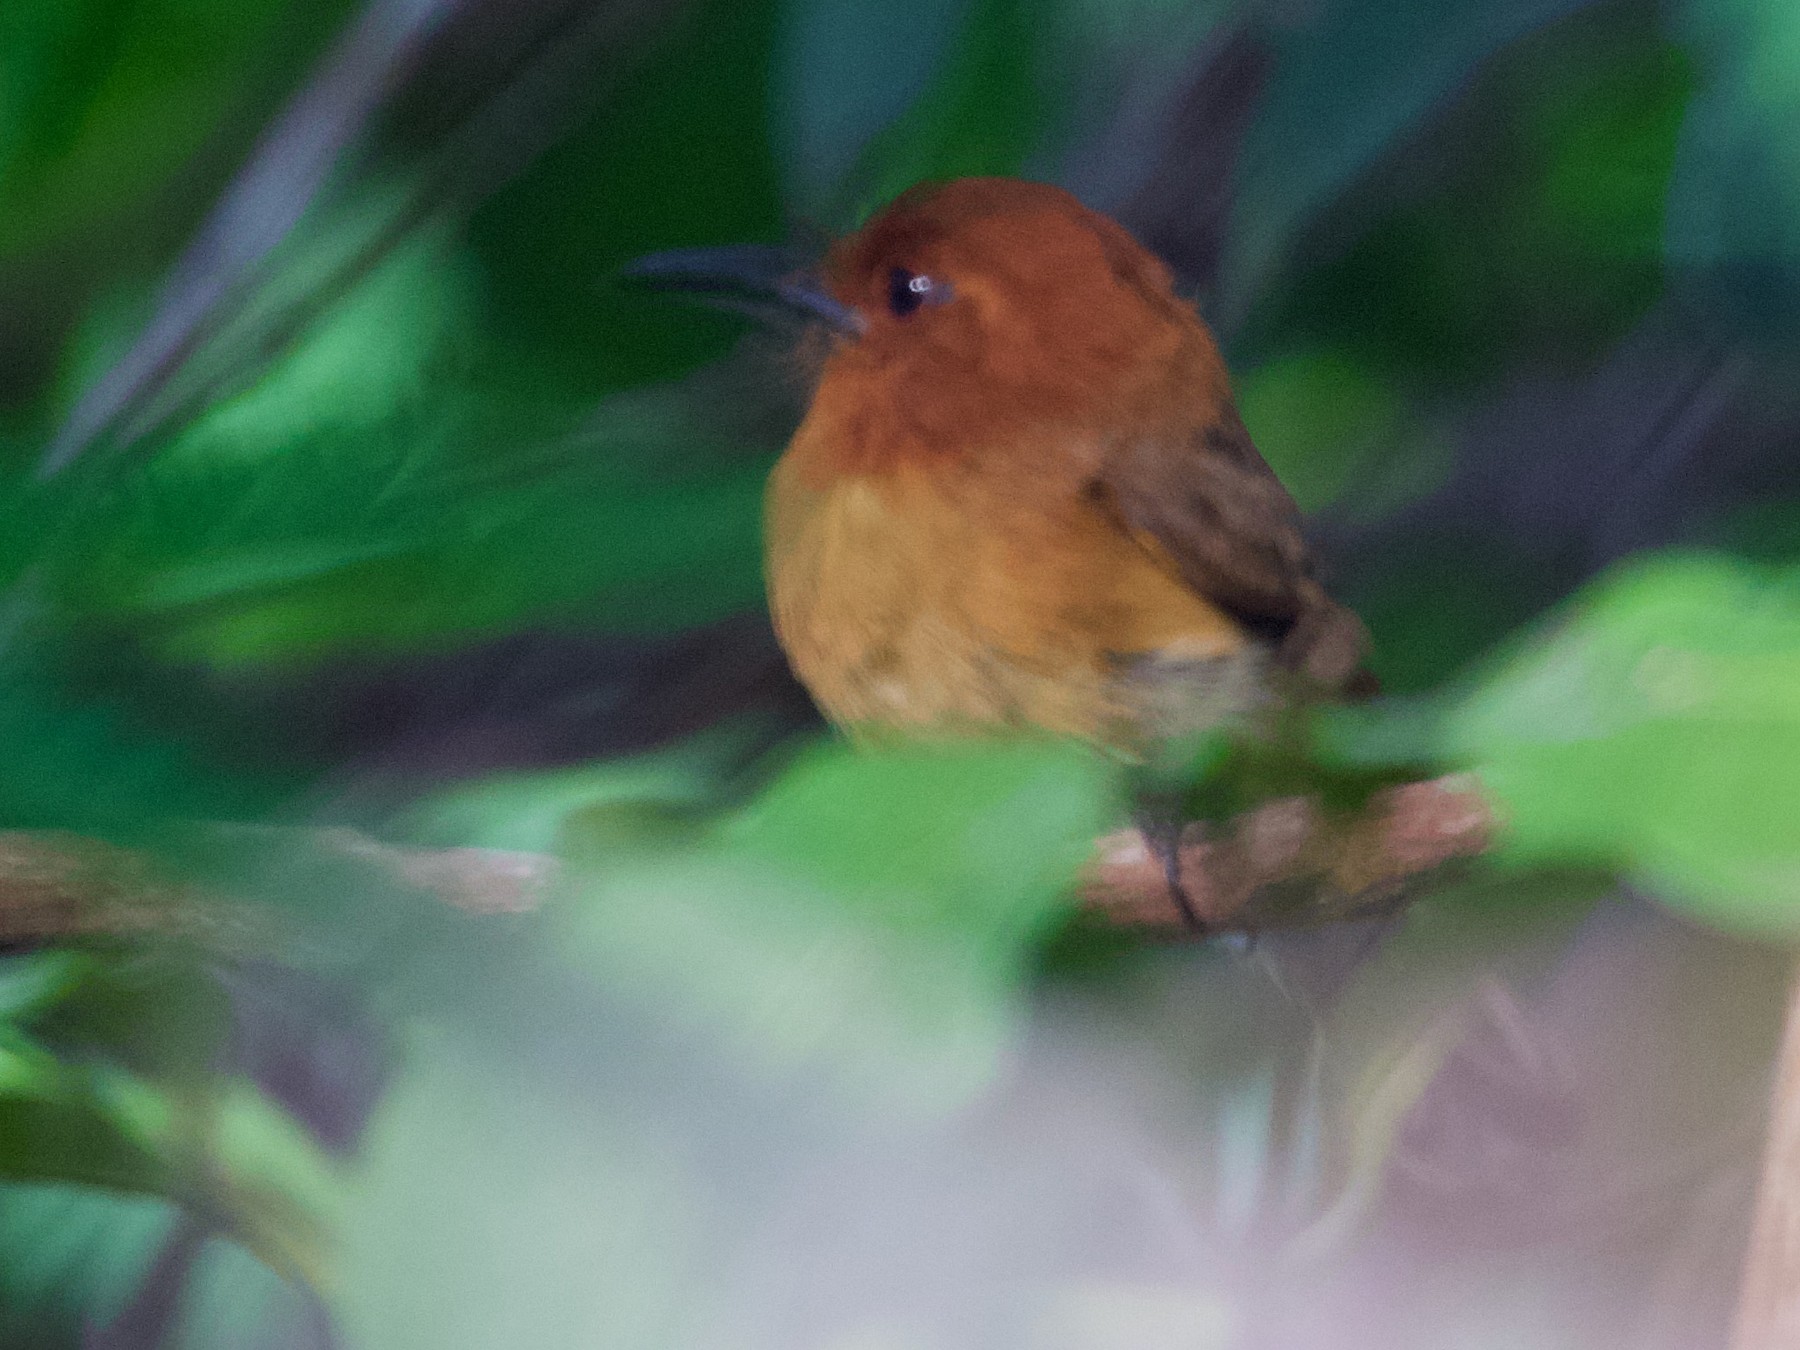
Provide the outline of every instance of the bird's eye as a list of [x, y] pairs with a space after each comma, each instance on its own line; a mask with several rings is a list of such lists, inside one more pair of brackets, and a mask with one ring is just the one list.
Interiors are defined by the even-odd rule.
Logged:
[[914, 273], [900, 267], [890, 269], [888, 284], [888, 307], [896, 317], [907, 318], [925, 304], [937, 304], [949, 298], [949, 285], [927, 275]]

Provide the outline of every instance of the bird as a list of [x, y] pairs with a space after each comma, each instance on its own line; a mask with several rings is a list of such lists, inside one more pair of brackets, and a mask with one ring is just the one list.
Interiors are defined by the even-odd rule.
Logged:
[[639, 274], [652, 281], [761, 294], [808, 315], [823, 334], [805, 414], [767, 481], [764, 572], [774, 629], [795, 673], [828, 719], [859, 739], [1046, 733], [1077, 738], [1139, 764], [1271, 703], [1367, 692], [1367, 629], [1323, 588], [1295, 501], [1256, 448], [1238, 412], [1219, 345], [1164, 263], [1113, 220], [1052, 184], [982, 176], [921, 185], [904, 192], [804, 271], [785, 270], [779, 253], [679, 251], [646, 261]]

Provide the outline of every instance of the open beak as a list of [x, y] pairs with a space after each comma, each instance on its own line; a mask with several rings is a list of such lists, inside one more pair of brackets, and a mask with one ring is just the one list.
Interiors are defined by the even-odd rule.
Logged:
[[830, 296], [813, 270], [798, 261], [792, 251], [764, 245], [725, 245], [670, 250], [640, 257], [621, 268], [621, 277], [655, 289], [688, 294], [709, 303], [758, 315], [771, 309], [807, 320], [822, 321], [834, 331], [849, 337], [861, 336], [866, 326], [860, 313]]

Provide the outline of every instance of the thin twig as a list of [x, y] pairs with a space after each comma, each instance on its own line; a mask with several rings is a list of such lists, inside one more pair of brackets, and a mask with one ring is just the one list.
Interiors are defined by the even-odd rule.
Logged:
[[[1266, 802], [1221, 827], [1193, 824], [1184, 832], [1179, 871], [1184, 888], [1209, 933], [1324, 924], [1389, 912], [1426, 881], [1457, 861], [1482, 853], [1493, 839], [1492, 809], [1470, 779], [1456, 776], [1404, 784], [1379, 793], [1358, 812], [1332, 813], [1310, 798], [1292, 797]], [[1080, 889], [1084, 902], [1098, 917], [1123, 926], [1173, 930], [1183, 926], [1183, 916], [1168, 886], [1161, 862], [1138, 831], [1128, 829], [1101, 838]]]

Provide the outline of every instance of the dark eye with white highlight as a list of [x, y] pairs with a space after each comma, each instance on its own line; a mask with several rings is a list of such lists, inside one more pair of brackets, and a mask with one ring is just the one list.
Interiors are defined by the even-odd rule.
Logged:
[[948, 283], [937, 280], [927, 275], [914, 273], [904, 268], [895, 267], [890, 270], [888, 281], [888, 306], [892, 314], [901, 318], [908, 317], [924, 305], [941, 303], [950, 297], [950, 289]]

